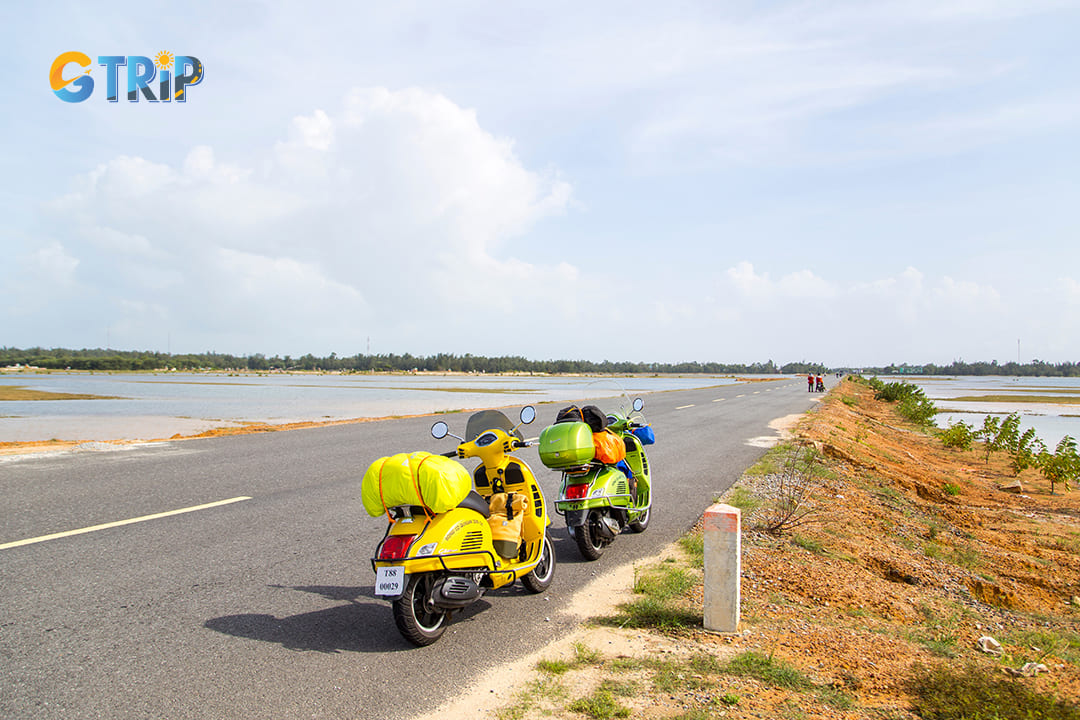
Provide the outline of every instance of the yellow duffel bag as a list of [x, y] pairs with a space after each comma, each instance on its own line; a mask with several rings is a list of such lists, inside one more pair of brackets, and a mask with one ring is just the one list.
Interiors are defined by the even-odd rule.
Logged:
[[387, 513], [387, 508], [402, 505], [422, 506], [432, 513], [443, 513], [459, 505], [472, 488], [470, 475], [466, 469], [454, 459], [421, 451], [408, 454], [402, 453], [376, 460], [367, 468], [362, 481], [362, 500], [366, 511], [373, 517]]

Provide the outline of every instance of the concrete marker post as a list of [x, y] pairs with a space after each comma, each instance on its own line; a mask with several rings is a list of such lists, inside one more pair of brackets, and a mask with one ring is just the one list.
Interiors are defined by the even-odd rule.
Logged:
[[716, 503], [709, 507], [704, 515], [704, 626], [706, 630], [721, 633], [737, 633], [740, 614], [741, 544], [741, 510], [725, 504]]

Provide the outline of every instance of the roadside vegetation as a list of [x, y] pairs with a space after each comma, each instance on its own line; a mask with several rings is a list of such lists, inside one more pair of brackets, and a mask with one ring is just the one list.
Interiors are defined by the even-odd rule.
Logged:
[[[1067, 492], [1080, 480], [1080, 456], [1075, 438], [1065, 435], [1051, 453], [1032, 427], [1022, 432], [1020, 414], [1012, 413], [1003, 418], [987, 414], [981, 427], [976, 428], [960, 420], [938, 433], [945, 447], [960, 450], [969, 450], [977, 443], [981, 443], [987, 464], [995, 451], [1008, 454], [1008, 464], [1014, 476], [1019, 476], [1024, 470], [1037, 469], [1050, 484], [1050, 493], [1054, 494], [1059, 485]], [[886, 383], [875, 377], [868, 380], [856, 378], [874, 389], [876, 399], [896, 404], [897, 413], [915, 425], [930, 427], [938, 410], [921, 389], [914, 385], [903, 381]]]
[[634, 568], [631, 598], [587, 625], [593, 644], [578, 643], [570, 652], [538, 662], [534, 681], [496, 714], [500, 720], [532, 720], [536, 718], [847, 718], [863, 720], [1080, 719], [1080, 497], [1049, 494], [1052, 480], [1031, 468], [1024, 469], [1029, 494], [1004, 493], [999, 486], [1015, 477], [1012, 447], [1021, 447], [1022, 433], [988, 455], [982, 445], [998, 436], [975, 433], [951, 446], [944, 439], [963, 434], [901, 417], [899, 407], [905, 400], [922, 406], [918, 393], [899, 389], [889, 402], [866, 381], [842, 383], [803, 421], [792, 439], [769, 451], [721, 500], [740, 508], [743, 515], [742, 618], [739, 635], [718, 636], [702, 630], [704, 539], [698, 526], [661, 558]]

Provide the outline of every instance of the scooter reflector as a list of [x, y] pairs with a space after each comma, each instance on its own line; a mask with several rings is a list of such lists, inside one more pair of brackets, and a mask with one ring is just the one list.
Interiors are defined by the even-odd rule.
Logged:
[[585, 483], [581, 484], [574, 484], [566, 486], [566, 500], [577, 500], [586, 499], [590, 485], [591, 484]]
[[379, 549], [378, 555], [378, 559], [383, 560], [393, 560], [404, 559], [408, 554], [409, 549], [417, 536], [413, 535], [390, 535], [385, 538]]

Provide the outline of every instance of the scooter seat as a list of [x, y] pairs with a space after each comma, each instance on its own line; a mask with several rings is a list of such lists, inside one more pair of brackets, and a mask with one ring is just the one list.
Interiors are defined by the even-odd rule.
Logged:
[[490, 509], [487, 500], [473, 489], [466, 496], [464, 500], [457, 506], [461, 508], [472, 509], [481, 514], [486, 518], [490, 518]]

